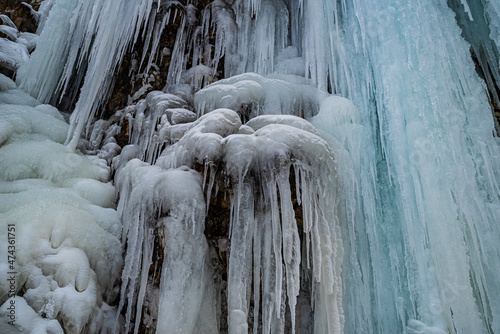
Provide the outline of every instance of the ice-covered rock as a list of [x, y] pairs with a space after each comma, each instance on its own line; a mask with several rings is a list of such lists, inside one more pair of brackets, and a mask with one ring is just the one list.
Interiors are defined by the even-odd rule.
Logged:
[[[11, 301], [15, 301], [17, 317], [13, 324], [1, 324], [8, 326], [9, 330], [58, 333], [81, 333], [86, 330], [92, 334], [111, 329], [103, 314], [115, 314], [116, 310], [105, 304], [112, 302], [116, 295], [115, 285], [122, 265], [120, 237], [121, 225], [118, 214], [114, 209], [114, 187], [108, 183], [110, 169], [100, 160], [73, 152], [63, 145], [68, 127], [59, 111], [52, 106], [32, 103], [16, 90], [6, 90], [0, 98], [0, 213], [2, 229], [0, 233], [0, 246], [6, 250], [11, 246], [12, 261], [6, 257], [0, 260], [3, 270], [1, 275], [0, 298], [3, 304], [1, 312], [7, 314]], [[10, 285], [5, 276], [9, 272], [14, 274], [14, 283]], [[21, 97], [17, 102], [5, 96]], [[22, 297], [6, 299], [22, 292]]]
[[[7, 302], [0, 306], [0, 313], [1, 317], [0, 324], [0, 330], [5, 333], [22, 333], [29, 332], [35, 334], [44, 334], [49, 333], [60, 334], [64, 334], [62, 327], [58, 321], [54, 319], [48, 319], [40, 317], [27, 303], [23, 297], [16, 296], [16, 297], [8, 299]], [[11, 313], [9, 309], [14, 304], [16, 322], [18, 326], [14, 327], [9, 322]]]
[[[163, 230], [163, 223], [178, 232], [165, 233], [165, 257], [162, 271], [169, 283], [161, 289], [158, 314], [171, 314], [178, 303], [167, 302], [193, 283], [199, 292], [183, 302], [194, 302], [190, 312], [175, 309], [176, 318], [196, 319], [198, 310], [202, 306], [201, 294], [216, 291], [221, 288], [214, 283], [193, 275], [191, 260], [178, 262], [170, 253], [177, 254], [178, 244], [190, 245], [198, 238], [175, 227], [176, 221], [191, 217], [191, 224], [205, 224], [193, 213], [199, 200], [205, 204], [205, 199], [196, 193], [203, 187], [201, 175], [191, 170], [189, 175], [195, 175], [199, 178], [194, 188], [177, 168], [197, 168], [207, 178], [206, 203], [218, 192], [213, 193], [215, 176], [220, 175], [227, 180], [231, 206], [229, 239], [231, 244], [228, 266], [227, 310], [220, 311], [221, 306], [212, 300], [215, 314], [227, 313], [229, 330], [235, 332], [248, 331], [250, 318], [255, 332], [260, 325], [265, 333], [285, 325], [284, 311], [291, 316], [291, 329], [299, 317], [300, 330], [311, 327], [319, 331], [340, 332], [343, 325], [342, 300], [340, 271], [343, 251], [336, 208], [327, 203], [335, 203], [338, 180], [334, 154], [327, 143], [310, 123], [296, 116], [281, 115], [261, 116], [251, 120], [248, 126], [242, 126], [239, 115], [231, 109], [218, 109], [204, 115], [194, 122], [185, 124], [186, 128], [180, 139], [164, 150], [153, 167], [132, 159], [118, 176], [121, 198], [119, 208], [125, 223], [124, 236], [128, 241], [125, 276], [131, 279], [121, 291], [142, 305], [147, 283], [147, 266], [152, 265], [153, 236]], [[296, 316], [297, 299], [301, 291], [313, 300], [315, 317]], [[191, 273], [187, 282], [182, 286], [178, 276], [171, 276], [170, 271], [175, 265], [177, 273], [187, 270]], [[296, 197], [303, 210], [300, 226], [296, 220], [291, 197]], [[172, 329], [161, 316], [156, 331], [168, 332]], [[311, 278], [309, 285], [299, 285], [301, 275]], [[262, 300], [262, 304], [255, 304], [253, 314], [249, 307], [250, 300]], [[289, 178], [293, 171], [296, 190], [293, 194]], [[131, 319], [134, 309], [129, 307], [126, 316]], [[198, 251], [209, 252], [200, 243]], [[179, 286], [175, 295], [169, 286]], [[254, 296], [246, 295], [253, 285]], [[178, 198], [175, 206], [171, 208], [173, 198]], [[219, 329], [215, 322], [208, 328]], [[136, 332], [141, 320], [136, 318]], [[182, 239], [171, 239], [167, 236], [177, 236]], [[199, 198], [189, 206], [192, 198]], [[311, 291], [323, 291], [316, 295]], [[194, 261], [198, 255], [191, 256]], [[195, 320], [190, 320], [193, 327]]]
[[[200, 332], [201, 323], [212, 331], [226, 324], [230, 332], [290, 332], [341, 333], [431, 332], [472, 333], [500, 332], [499, 238], [500, 192], [499, 142], [495, 135], [489, 99], [498, 102], [499, 1], [416, 1], [217, 0], [202, 9], [202, 2], [154, 1], [45, 0], [40, 9], [41, 37], [30, 61], [27, 57], [37, 37], [20, 33], [3, 15], [5, 39], [0, 40], [0, 65], [14, 73], [19, 66], [18, 85], [48, 103], [79, 98], [73, 113], [68, 141], [73, 150], [86, 128], [85, 147], [112, 164], [120, 190], [119, 212], [126, 226], [121, 243], [128, 245], [121, 303], [128, 327], [138, 331], [144, 305], [144, 325], [154, 325], [154, 315], [161, 314], [158, 332], [173, 330]], [[75, 331], [90, 318], [90, 331], [108, 330], [113, 308], [98, 301], [103, 289], [111, 296], [106, 266], [95, 259], [115, 253], [121, 225], [113, 208], [104, 160], [90, 159], [59, 144], [64, 124], [50, 111], [0, 76], [0, 111], [6, 113], [0, 124], [2, 212], [22, 222], [24, 234], [35, 224], [38, 233], [21, 238], [32, 247], [20, 253], [27, 290], [23, 297], [29, 307], [49, 320], [40, 320], [26, 309], [26, 328], [50, 328], [55, 313], [68, 324], [66, 331]], [[134, 103], [155, 83], [159, 63], [169, 64], [164, 91], [154, 93], [121, 111], [114, 119], [92, 123], [96, 111], [104, 105], [113, 74], [128, 48], [140, 38], [146, 46], [126, 70], [145, 81], [129, 102]], [[212, 200], [226, 195], [231, 231], [210, 243], [204, 239], [202, 222]], [[228, 260], [227, 289], [210, 280], [211, 263]], [[103, 238], [94, 251], [94, 241], [77, 237], [89, 226]], [[153, 274], [152, 284], [148, 284], [150, 266], [161, 253], [162, 275]], [[130, 144], [120, 151], [115, 136], [127, 127]], [[161, 46], [162, 35], [176, 26], [175, 45]], [[227, 309], [227, 320], [215, 325], [221, 307]], [[46, 208], [58, 202], [61, 217]], [[174, 271], [189, 277], [184, 285]], [[289, 115], [302, 116], [317, 128]], [[211, 293], [225, 292], [223, 302]], [[184, 260], [178, 248], [191, 256]], [[76, 308], [65, 307], [74, 298]], [[475, 60], [484, 73], [477, 74]], [[68, 260], [77, 259], [80, 267]]]
[[6, 76], [2, 74], [0, 74], [0, 92], [9, 90], [16, 89], [17, 87], [14, 81]]
[[[127, 163], [118, 176], [118, 184], [121, 196], [118, 209], [124, 222], [123, 239], [127, 246], [124, 271], [122, 275], [123, 283], [121, 294], [120, 309], [128, 302], [126, 311], [127, 329], [132, 328], [131, 319], [135, 316], [135, 333], [138, 332], [141, 321], [141, 312], [148, 283], [149, 268], [153, 261], [153, 248], [160, 247], [164, 253], [160, 255], [163, 259], [161, 272], [160, 295], [155, 298], [148, 298], [150, 302], [156, 302], [158, 306], [156, 333], [199, 332], [218, 333], [216, 296], [209, 262], [207, 242], [203, 233], [204, 229], [205, 207], [201, 184], [202, 178], [198, 173], [185, 167], [166, 170], [134, 159]], [[155, 245], [155, 235], [160, 236], [159, 243]], [[137, 302], [135, 315], [133, 305]]]
[[29, 55], [28, 48], [23, 44], [17, 43], [0, 37], [0, 65], [14, 71], [18, 69], [29, 60]]

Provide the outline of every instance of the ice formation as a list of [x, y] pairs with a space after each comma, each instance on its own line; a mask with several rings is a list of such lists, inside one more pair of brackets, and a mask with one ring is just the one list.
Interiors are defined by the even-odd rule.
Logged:
[[[3, 331], [7, 333], [24, 331], [46, 333], [65, 333], [100, 332], [112, 328], [114, 324], [105, 319], [113, 318], [117, 310], [108, 305], [116, 296], [115, 284], [120, 272], [122, 263], [120, 241], [121, 224], [114, 205], [115, 189], [109, 182], [109, 169], [103, 161], [72, 152], [63, 144], [69, 127], [57, 109], [51, 106], [33, 102], [8, 79], [3, 77], [3, 86], [9, 88], [0, 92], [0, 204], [0, 213], [2, 217], [1, 246], [5, 250], [14, 245], [15, 261], [8, 261], [7, 254], [3, 252], [0, 294], [5, 303], [1, 310]], [[17, 327], [7, 325], [9, 310], [13, 299], [16, 307]], [[8, 230], [7, 225], [15, 228]]]
[[[499, 107], [500, 9], [496, 1], [381, 0], [376, 2], [308, 0], [120, 1], [45, 0], [35, 15], [39, 23], [38, 35], [21, 33], [7, 16], [0, 15], [0, 68], [17, 75], [16, 82], [0, 73], [0, 213], [3, 225], [17, 224], [16, 297], [8, 296], [6, 256], [1, 259], [1, 330], [6, 329], [9, 302], [18, 305], [18, 329], [44, 332], [225, 333], [500, 333], [500, 196], [500, 148], [491, 109]], [[106, 120], [98, 115], [111, 92], [117, 68], [139, 83], [128, 96], [128, 104]], [[7, 229], [2, 227], [0, 246], [8, 250]], [[71, 113], [69, 127], [59, 111], [44, 102]]]
[[[151, 302], [159, 303], [157, 312], [158, 322], [157, 332], [217, 332], [217, 327], [214, 289], [207, 254], [207, 242], [203, 235], [205, 211], [200, 175], [194, 171], [184, 168], [166, 170], [132, 159], [121, 171], [118, 179], [120, 191], [123, 195], [118, 205], [124, 224], [122, 241], [127, 242], [127, 253], [122, 277], [123, 283], [121, 294], [120, 309], [128, 302], [125, 314], [127, 322], [126, 332], [134, 326], [130, 321], [135, 316], [135, 333], [140, 329], [142, 306], [146, 298]], [[164, 262], [161, 274], [160, 292], [159, 299], [153, 287], [147, 286], [149, 268], [153, 261], [153, 252], [155, 241], [155, 232], [158, 228], [162, 237], [159, 241], [165, 252]], [[137, 299], [136, 314], [132, 314]]]
[[[127, 163], [116, 178], [122, 195], [119, 206], [124, 224], [124, 238], [127, 242], [127, 254], [123, 279], [122, 298], [129, 297], [127, 319], [132, 319], [133, 301], [137, 299], [137, 312], [141, 310], [145, 292], [153, 289], [148, 286], [148, 267], [153, 263], [154, 229], [160, 228], [165, 239], [165, 252], [160, 289], [157, 332], [195, 332], [201, 328], [206, 332], [218, 332], [219, 326], [216, 315], [220, 313], [220, 286], [214, 283], [215, 270], [206, 263], [211, 256], [203, 233], [206, 211], [203, 191], [204, 181], [200, 174], [186, 167], [205, 166], [204, 175], [209, 178], [206, 194], [208, 203], [219, 190], [214, 188], [214, 179], [223, 177], [233, 190], [227, 192], [231, 199], [229, 267], [227, 283], [228, 331], [232, 333], [244, 333], [249, 331], [248, 317], [252, 317], [253, 331], [268, 333], [285, 329], [285, 311], [290, 313], [292, 330], [295, 330], [295, 311], [300, 289], [305, 289], [310, 296], [316, 318], [310, 320], [303, 314], [299, 332], [314, 326], [316, 332], [340, 332], [343, 325], [340, 270], [342, 259], [342, 245], [335, 205], [337, 175], [334, 155], [329, 146], [309, 123], [294, 116], [261, 116], [254, 121], [255, 130], [244, 134], [239, 131], [242, 126], [239, 115], [231, 109], [217, 109], [201, 117], [191, 124], [180, 140], [165, 150], [153, 166], [134, 160]], [[299, 229], [296, 222], [289, 179], [291, 168], [295, 175], [297, 197], [303, 208], [303, 222]], [[135, 319], [136, 332], [141, 320], [138, 312]], [[249, 295], [253, 285], [254, 296]], [[254, 312], [250, 312], [251, 300]]]
[[[153, 2], [112, 2], [100, 0], [86, 2], [74, 1], [46, 1], [41, 5], [51, 9], [41, 9], [46, 16], [40, 35], [39, 47], [35, 50], [31, 61], [19, 71], [17, 80], [22, 88], [43, 102], [56, 102], [68, 92], [72, 101], [82, 82], [80, 97], [75, 107], [77, 111], [73, 113], [67, 142], [75, 149], [84, 128], [88, 126], [87, 121], [93, 118], [99, 106], [106, 97], [111, 85], [111, 76], [132, 40], [137, 40], [140, 33], [139, 27], [147, 22]], [[54, 38], [55, 33], [58, 37]]]
[[14, 71], [20, 68], [29, 58], [29, 51], [33, 50], [36, 43], [37, 35], [28, 33], [21, 33], [9, 17], [5, 15], [0, 15], [0, 19], [3, 23], [0, 27], [0, 32], [7, 37], [5, 38], [0, 38], [0, 65], [3, 67]]

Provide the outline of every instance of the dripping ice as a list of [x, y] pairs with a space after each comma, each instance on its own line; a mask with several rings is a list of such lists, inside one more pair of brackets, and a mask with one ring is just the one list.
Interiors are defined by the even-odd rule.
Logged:
[[[110, 1], [44, 1], [38, 13], [39, 36], [22, 33], [2, 15], [0, 65], [18, 73], [16, 82], [0, 74], [1, 214], [4, 222], [19, 222], [18, 256], [20, 326], [58, 332], [141, 331], [142, 326], [156, 326], [156, 333], [180, 332], [279, 333], [287, 331], [325, 333], [500, 333], [499, 232], [500, 210], [500, 156], [490, 102], [498, 103], [498, 7], [494, 1], [439, 3], [385, 0], [370, 4], [359, 1], [229, 1], [215, 0], [199, 11], [196, 0], [187, 5], [177, 1], [140, 2]], [[129, 72], [144, 76], [143, 87], [129, 97], [129, 105], [106, 120], [95, 117], [112, 89], [112, 76], [126, 53], [141, 38], [146, 46]], [[229, 200], [230, 234], [213, 242], [205, 237], [212, 200], [224, 194]], [[148, 73], [159, 70], [160, 57], [171, 57], [163, 91], [148, 92], [154, 79]], [[160, 36], [172, 19], [180, 22], [173, 50], [160, 50]], [[217, 260], [223, 252], [228, 259], [227, 279], [218, 278]], [[156, 283], [148, 276], [160, 248], [163, 254]], [[130, 144], [121, 148], [116, 138], [127, 123]], [[69, 128], [58, 110], [44, 103], [57, 104], [65, 113], [74, 105]], [[6, 287], [0, 284], [3, 305], [0, 314], [6, 315]], [[481, 80], [469, 49], [485, 72]]]

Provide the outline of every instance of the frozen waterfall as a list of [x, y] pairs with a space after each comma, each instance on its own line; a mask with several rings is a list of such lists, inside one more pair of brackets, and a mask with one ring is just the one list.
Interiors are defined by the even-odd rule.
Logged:
[[500, 334], [500, 147], [498, 120], [500, 101], [500, 6], [496, 0], [382, 0], [376, 1], [344, 0], [43, 0], [24, 5], [38, 26], [36, 33], [21, 31], [11, 9], [0, 12], [0, 330], [6, 333], [401, 333]]

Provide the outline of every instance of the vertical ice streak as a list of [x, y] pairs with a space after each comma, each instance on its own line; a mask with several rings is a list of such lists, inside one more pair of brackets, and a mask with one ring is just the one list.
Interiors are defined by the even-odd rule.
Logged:
[[249, 316], [249, 293], [251, 288], [252, 268], [252, 240], [254, 225], [254, 210], [253, 205], [254, 201], [251, 186], [248, 184], [238, 184], [232, 201], [233, 211], [231, 234], [231, 249], [229, 261], [230, 263], [228, 275], [228, 325], [230, 333], [241, 334], [249, 333], [247, 319]]
[[[372, 300], [373, 327], [366, 330], [376, 332], [403, 331], [412, 333], [428, 331], [459, 333], [498, 331], [498, 279], [498, 249], [491, 235], [499, 236], [498, 226], [500, 201], [498, 195], [498, 142], [493, 136], [493, 122], [484, 87], [474, 70], [468, 46], [461, 37], [452, 12], [447, 6], [428, 1], [417, 4], [410, 1], [399, 2], [387, 1], [370, 4], [352, 1], [341, 18], [346, 34], [339, 32], [341, 47], [351, 54], [344, 73], [350, 76], [343, 82], [355, 84], [356, 90], [343, 83], [341, 90], [358, 105], [364, 124], [372, 129], [366, 133], [373, 140], [361, 154], [366, 166], [360, 172], [362, 213], [357, 221], [355, 245], [348, 246], [350, 250], [365, 253], [370, 259], [367, 264], [362, 257], [344, 268], [354, 275], [358, 266], [363, 276], [344, 278], [347, 291], [350, 285], [362, 287], [368, 283]], [[349, 292], [346, 308], [346, 330], [355, 328], [363, 322], [349, 324], [360, 314], [370, 317], [356, 298], [357, 294]], [[352, 154], [352, 148], [344, 147]]]

